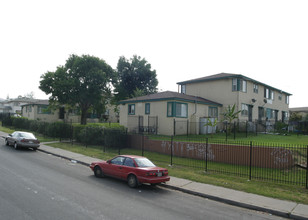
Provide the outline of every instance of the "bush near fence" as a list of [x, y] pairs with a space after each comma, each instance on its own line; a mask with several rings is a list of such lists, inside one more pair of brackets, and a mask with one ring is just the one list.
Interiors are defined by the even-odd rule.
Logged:
[[57, 122], [49, 123], [41, 121], [31, 120], [21, 117], [6, 117], [2, 119], [2, 126], [13, 127], [19, 130], [28, 130], [46, 136], [54, 138], [65, 139], [75, 140], [80, 143], [87, 145], [96, 145], [112, 147], [117, 147], [121, 148], [126, 145], [126, 130], [123, 126], [108, 124], [104, 124], [100, 123], [96, 124], [80, 125], [75, 125], [62, 122]]

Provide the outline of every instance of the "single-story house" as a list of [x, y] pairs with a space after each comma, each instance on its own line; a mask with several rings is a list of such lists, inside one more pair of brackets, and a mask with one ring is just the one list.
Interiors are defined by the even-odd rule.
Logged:
[[[188, 133], [199, 134], [202, 129], [200, 127], [200, 122], [206, 122], [208, 118], [212, 121], [216, 119], [220, 121], [222, 104], [204, 98], [170, 91], [157, 93], [125, 100], [119, 102], [120, 112], [120, 124], [128, 128], [128, 132], [140, 132], [140, 129], [144, 131], [165, 135], [184, 134]], [[178, 126], [175, 126], [176, 122]]]

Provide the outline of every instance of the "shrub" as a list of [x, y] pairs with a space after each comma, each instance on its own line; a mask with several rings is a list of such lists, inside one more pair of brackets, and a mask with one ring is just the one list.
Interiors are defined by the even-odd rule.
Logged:
[[120, 148], [124, 148], [126, 145], [127, 139], [127, 135], [125, 130], [121, 128], [119, 129], [104, 129], [104, 142], [105, 146], [112, 147]]
[[47, 128], [47, 132], [48, 136], [56, 138], [70, 138], [72, 134], [71, 131], [72, 131], [71, 126], [72, 125], [61, 122], [55, 122], [53, 123], [49, 123]]
[[29, 126], [30, 124], [28, 119], [23, 117], [11, 117], [12, 121], [12, 126], [16, 127], [14, 128], [23, 129], [29, 129]]

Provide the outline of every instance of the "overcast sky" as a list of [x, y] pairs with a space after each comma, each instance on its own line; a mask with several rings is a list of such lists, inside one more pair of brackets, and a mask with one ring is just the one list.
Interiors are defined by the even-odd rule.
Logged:
[[156, 71], [160, 90], [178, 91], [177, 82], [224, 72], [229, 73], [241, 74], [289, 93], [293, 94], [290, 98], [290, 107], [297, 107], [308, 106], [307, 90], [308, 84], [307, 76], [308, 68], [308, 0], [259, 0], [255, 1], [245, 0], [202, 0], [198, 1], [192, 0], [183, 1], [177, 0], [114, 0], [110, 1], [98, 0], [26, 0], [0, 0], [0, 19], [1, 23], [0, 38], [0, 83], [0, 98], [12, 98], [34, 92], [35, 98], [45, 99], [49, 98], [38, 88], [41, 75], [48, 71], [55, 71], [57, 66], [64, 65], [70, 54], [86, 54], [102, 58], [115, 69], [120, 56], [130, 58], [135, 54], [146, 59]]

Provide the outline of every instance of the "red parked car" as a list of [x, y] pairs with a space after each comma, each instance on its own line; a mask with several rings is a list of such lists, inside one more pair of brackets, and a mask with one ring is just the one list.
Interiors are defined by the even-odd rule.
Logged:
[[168, 181], [170, 180], [167, 169], [158, 167], [153, 164], [150, 160], [146, 158], [141, 156], [127, 155], [119, 155], [110, 160], [106, 161], [95, 162], [91, 163], [90, 167], [94, 172], [95, 177], [101, 177], [108, 176], [120, 179], [127, 181], [128, 185], [133, 188], [144, 183], [148, 183], [153, 185]]

